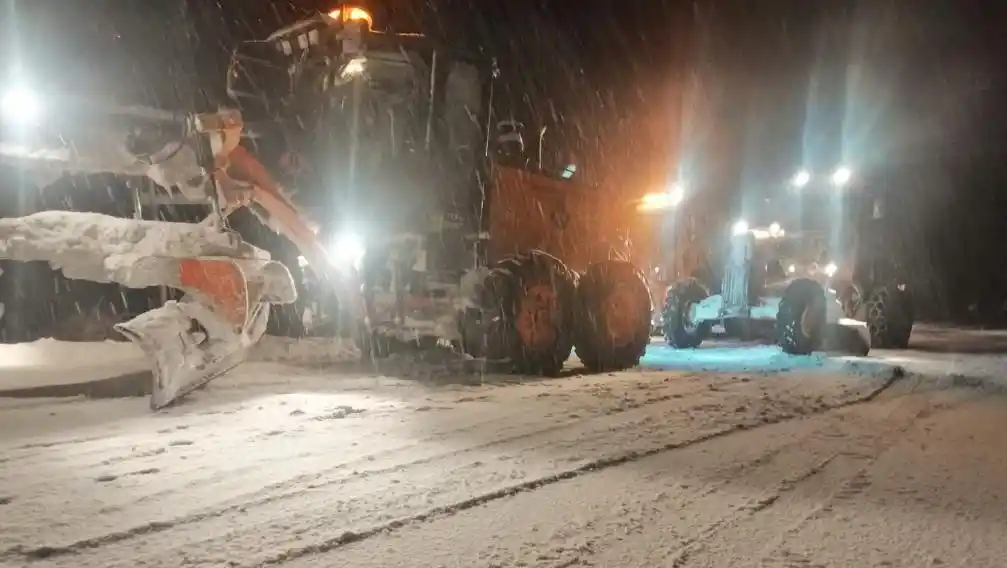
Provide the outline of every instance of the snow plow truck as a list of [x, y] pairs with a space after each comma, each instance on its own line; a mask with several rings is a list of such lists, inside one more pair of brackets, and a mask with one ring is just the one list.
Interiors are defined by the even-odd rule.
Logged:
[[892, 232], [884, 214], [884, 193], [848, 166], [838, 166], [825, 180], [804, 169], [796, 173], [783, 190], [773, 189], [756, 201], [762, 205], [748, 207], [748, 219], [736, 219], [730, 227], [719, 290], [712, 295], [700, 279], [690, 277], [670, 284], [662, 311], [656, 318], [669, 345], [675, 348], [696, 348], [710, 335], [713, 325], [721, 323], [727, 336], [744, 339], [774, 338], [784, 352], [801, 355], [824, 349], [865, 356], [872, 348], [907, 348], [915, 317], [909, 281], [888, 241]]
[[110, 107], [32, 89], [31, 77], [8, 78], [3, 86], [0, 161], [30, 175], [42, 186], [61, 176], [106, 172], [149, 179], [171, 196], [208, 205], [209, 214], [201, 224], [174, 223], [52, 210], [0, 221], [0, 259], [46, 261], [70, 278], [116, 283], [125, 287], [171, 286], [185, 296], [116, 326], [148, 356], [155, 376], [151, 407], [160, 409], [240, 364], [264, 333], [271, 306], [297, 300], [296, 270], [276, 261], [229, 229], [227, 216], [243, 207], [295, 244], [309, 267], [334, 295], [364, 353], [378, 358], [403, 345], [449, 345], [459, 352], [523, 374], [557, 374], [573, 351], [591, 370], [616, 370], [636, 366], [648, 343], [652, 303], [645, 278], [617, 244], [634, 208], [613, 206], [603, 193], [571, 181], [575, 166], [556, 173], [528, 164], [520, 130], [493, 117], [495, 66], [440, 46], [422, 35], [377, 32], [367, 11], [344, 5], [277, 31], [266, 39], [236, 46], [228, 74], [228, 92], [236, 108], [212, 113], [174, 113], [148, 108]]

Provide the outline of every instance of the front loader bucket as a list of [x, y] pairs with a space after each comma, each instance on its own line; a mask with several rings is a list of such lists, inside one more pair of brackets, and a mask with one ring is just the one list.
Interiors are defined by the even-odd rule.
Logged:
[[163, 283], [186, 292], [181, 301], [174, 301], [116, 326], [117, 330], [141, 348], [153, 364], [154, 378], [151, 407], [157, 409], [165, 407], [243, 362], [249, 350], [265, 333], [271, 303], [289, 303], [296, 300], [296, 288], [288, 269], [280, 262], [216, 257], [185, 258], [145, 257], [136, 264], [136, 269], [163, 275]]

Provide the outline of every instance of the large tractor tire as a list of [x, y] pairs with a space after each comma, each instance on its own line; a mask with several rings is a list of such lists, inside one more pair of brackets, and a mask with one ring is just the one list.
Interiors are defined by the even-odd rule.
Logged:
[[785, 291], [779, 305], [776, 324], [778, 344], [785, 353], [797, 355], [808, 355], [822, 347], [825, 335], [827, 311], [825, 289], [818, 283], [809, 279], [798, 279], [791, 283]]
[[915, 313], [912, 297], [906, 289], [900, 289], [894, 282], [872, 290], [865, 303], [865, 318], [871, 337], [872, 346], [876, 348], [902, 349], [907, 348], [914, 323]]
[[542, 251], [533, 250], [525, 254], [507, 258], [495, 264], [481, 286], [477, 299], [480, 309], [482, 345], [465, 351], [476, 351], [492, 364], [505, 364], [513, 372], [531, 375], [555, 376], [561, 371], [573, 348], [573, 332], [575, 323], [576, 275], [558, 259]]
[[643, 273], [631, 264], [623, 261], [610, 260], [592, 264], [580, 278], [577, 290], [576, 321], [574, 343], [577, 356], [588, 369], [594, 372], [623, 370], [636, 366], [645, 352], [650, 340], [651, 308], [650, 290]]
[[698, 322], [692, 322], [689, 315], [693, 305], [702, 301], [709, 297], [709, 292], [697, 279], [687, 279], [676, 283], [668, 290], [663, 309], [663, 314], [664, 335], [669, 346], [680, 349], [687, 349], [699, 347], [704, 340], [709, 337], [712, 327], [712, 322], [708, 321]]

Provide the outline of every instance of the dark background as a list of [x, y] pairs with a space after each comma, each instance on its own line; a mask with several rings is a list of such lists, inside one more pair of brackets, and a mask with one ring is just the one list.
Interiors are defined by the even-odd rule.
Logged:
[[[651, 0], [387, 0], [359, 2], [374, 12], [377, 22], [406, 32], [419, 30], [500, 58], [505, 96], [501, 109], [531, 123], [563, 124], [565, 145], [588, 179], [620, 199], [680, 179], [688, 180], [690, 199], [705, 199], [733, 211], [802, 164], [851, 160], [898, 204], [893, 237], [912, 271], [922, 318], [1001, 324], [1007, 317], [1007, 253], [1004, 248], [1005, 181], [1004, 30], [1007, 4], [976, 0], [762, 0], [758, 2]], [[243, 0], [7, 0], [0, 29], [0, 56], [6, 65], [18, 60], [51, 88], [68, 88], [97, 98], [177, 109], [208, 109], [227, 102], [222, 89], [227, 58], [235, 41], [262, 37], [314, 9], [332, 9], [332, 2]], [[43, 266], [4, 264], [0, 298], [7, 306], [5, 341], [33, 339], [69, 313], [107, 304], [118, 310], [145, 310], [146, 295], [90, 283], [66, 282]], [[48, 208], [131, 214], [130, 198], [119, 180], [109, 176], [62, 181], [40, 193], [20, 186], [17, 176], [4, 171], [0, 191], [0, 216]], [[252, 240], [269, 241], [273, 237], [251, 225]], [[185, 218], [185, 210], [161, 210], [163, 218]]]

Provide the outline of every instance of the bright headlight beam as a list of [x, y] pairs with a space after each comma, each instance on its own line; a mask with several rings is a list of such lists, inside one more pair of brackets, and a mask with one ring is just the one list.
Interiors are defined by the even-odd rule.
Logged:
[[39, 118], [41, 114], [41, 105], [36, 95], [28, 89], [21, 87], [16, 87], [5, 91], [0, 99], [0, 114], [4, 122], [8, 122], [23, 126], [34, 124]]
[[749, 225], [747, 221], [742, 219], [735, 222], [732, 227], [732, 235], [737, 236], [743, 235], [749, 232]]
[[809, 171], [805, 170], [800, 170], [793, 176], [791, 180], [791, 184], [795, 187], [800, 188], [805, 187], [809, 183], [811, 179], [811, 175]]
[[654, 192], [645, 194], [641, 199], [637, 206], [637, 210], [649, 212], [660, 211], [676, 208], [684, 201], [684, 191], [682, 187], [676, 184], [664, 192]]
[[846, 166], [841, 166], [834, 171], [831, 177], [832, 184], [838, 187], [842, 187], [848, 184], [852, 177], [852, 170]]
[[668, 190], [669, 202], [671, 206], [676, 207], [681, 204], [684, 199], [684, 188], [679, 184], [675, 184]]
[[351, 267], [359, 269], [361, 263], [366, 251], [366, 247], [363, 239], [358, 235], [351, 233], [344, 233], [335, 238], [328, 249], [329, 261], [338, 268]]

